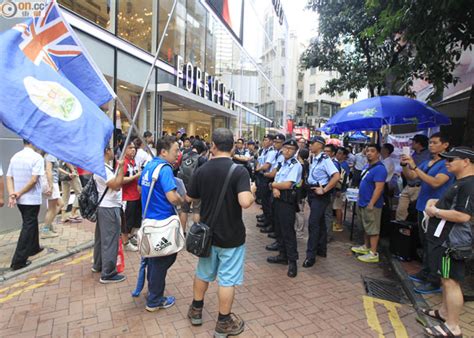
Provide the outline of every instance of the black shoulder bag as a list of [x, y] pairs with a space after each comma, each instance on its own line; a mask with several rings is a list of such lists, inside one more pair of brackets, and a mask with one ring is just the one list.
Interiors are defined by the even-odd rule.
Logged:
[[[199, 257], [208, 257], [210, 256], [212, 241], [212, 230], [210, 226], [201, 222], [197, 223], [194, 223], [189, 230], [186, 237], [186, 250], [191, 253]], [[210, 220], [209, 224], [212, 225], [216, 219], [220, 211], [228, 185], [230, 181], [232, 174], [238, 165], [233, 163], [227, 175], [223, 186], [218, 199], [217, 205], [214, 209], [214, 212]]]

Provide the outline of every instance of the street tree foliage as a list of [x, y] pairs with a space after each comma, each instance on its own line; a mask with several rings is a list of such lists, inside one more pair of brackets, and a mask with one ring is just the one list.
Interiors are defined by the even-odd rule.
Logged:
[[445, 86], [457, 81], [452, 72], [460, 58], [462, 51], [472, 47], [474, 40], [474, 4], [472, 0], [314, 0], [307, 7], [319, 14], [319, 35], [313, 39], [301, 58], [301, 64], [303, 68], [317, 67], [324, 71], [336, 71], [340, 74], [338, 78], [329, 80], [319, 92], [334, 95], [348, 90], [353, 95], [362, 89], [367, 88], [371, 97], [389, 94], [412, 95], [411, 89], [414, 79], [422, 79], [432, 83], [435, 89], [433, 95], [439, 95]]

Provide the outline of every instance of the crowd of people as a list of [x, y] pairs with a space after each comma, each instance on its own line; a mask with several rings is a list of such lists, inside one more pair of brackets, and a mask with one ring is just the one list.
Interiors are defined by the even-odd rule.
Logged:
[[[12, 157], [6, 176], [9, 207], [17, 206], [22, 216], [23, 225], [11, 265], [12, 269], [20, 269], [30, 264], [29, 258], [42, 250], [38, 239], [57, 237], [59, 222], [81, 222], [76, 198], [69, 217], [67, 213], [71, 189], [77, 197], [90, 178], [94, 180], [100, 198], [97, 216], [92, 272], [100, 274], [100, 283], [114, 283], [123, 281], [127, 278], [116, 270], [120, 238], [126, 251], [138, 251], [136, 233], [144, 218], [163, 220], [177, 213], [185, 232], [191, 216], [192, 222], [209, 224], [213, 231], [211, 256], [199, 258], [194, 281], [193, 300], [189, 308], [188, 317], [193, 325], [201, 325], [205, 294], [210, 283], [218, 279], [219, 313], [216, 325], [216, 336], [234, 335], [243, 331], [244, 320], [231, 312], [236, 286], [243, 284], [246, 234], [241, 212], [256, 201], [262, 207], [262, 214], [257, 215], [257, 228], [274, 240], [264, 248], [278, 253], [267, 258], [267, 263], [288, 265], [287, 277], [297, 277], [299, 256], [297, 239], [307, 237], [306, 248], [302, 267], [308, 269], [316, 264], [317, 257], [328, 257], [328, 245], [335, 232], [344, 231], [343, 218], [347, 189], [358, 189], [356, 214], [365, 234], [363, 245], [351, 247], [358, 260], [367, 263], [379, 262], [379, 240], [384, 212], [390, 220], [395, 196], [398, 202], [394, 217], [398, 222], [414, 218], [418, 226], [418, 236], [423, 249], [423, 269], [410, 277], [416, 284], [415, 292], [426, 294], [443, 291], [443, 304], [439, 310], [425, 309], [426, 314], [446, 323], [426, 330], [428, 334], [445, 333], [460, 334], [459, 317], [462, 306], [462, 295], [459, 284], [464, 276], [465, 260], [454, 255], [460, 243], [466, 247], [471, 245], [470, 221], [473, 214], [474, 174], [474, 152], [471, 148], [461, 147], [450, 150], [449, 140], [440, 132], [430, 136], [416, 135], [412, 140], [412, 151], [403, 153], [398, 163], [393, 157], [394, 147], [390, 144], [364, 144], [355, 154], [352, 147], [328, 145], [322, 136], [315, 136], [308, 140], [287, 138], [282, 134], [266, 134], [262, 141], [236, 139], [230, 130], [222, 128], [214, 130], [211, 142], [207, 143], [198, 136], [189, 138], [186, 134], [165, 135], [155, 142], [151, 133], [146, 132], [143, 138], [134, 137], [127, 145], [121, 136], [117, 148], [107, 147], [104, 151], [105, 178], [85, 172], [48, 154], [41, 154], [26, 140], [23, 149]], [[176, 262], [177, 254], [163, 257], [146, 258], [148, 293], [146, 310], [154, 311], [175, 305], [175, 297], [164, 295], [167, 270]], [[220, 210], [216, 210], [220, 190], [233, 163], [239, 165], [233, 173]], [[38, 217], [43, 197], [48, 200], [44, 224], [39, 230]], [[150, 191], [152, 173], [159, 164], [163, 164], [155, 187]], [[3, 172], [0, 171], [0, 208], [3, 204]], [[144, 216], [142, 208], [149, 197], [149, 206]], [[181, 181], [185, 189], [178, 189]]]

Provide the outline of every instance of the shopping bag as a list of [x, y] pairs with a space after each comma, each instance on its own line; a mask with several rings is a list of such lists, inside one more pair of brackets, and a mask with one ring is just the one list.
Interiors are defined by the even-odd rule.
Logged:
[[117, 270], [118, 273], [122, 273], [124, 271], [125, 267], [124, 256], [124, 252], [122, 243], [122, 239], [120, 237], [119, 242], [118, 253], [116, 266]]

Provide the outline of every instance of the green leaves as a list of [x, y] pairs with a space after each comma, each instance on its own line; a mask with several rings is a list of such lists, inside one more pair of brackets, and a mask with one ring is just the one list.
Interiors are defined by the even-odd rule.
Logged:
[[474, 7], [471, 0], [349, 0], [339, 1], [321, 0], [312, 2], [308, 7], [318, 12], [320, 25], [319, 30], [320, 36], [312, 42], [302, 56], [301, 65], [306, 68], [317, 67], [323, 70], [335, 70], [341, 74], [340, 78], [329, 81], [320, 91], [332, 95], [345, 91], [356, 92], [367, 87], [371, 96], [386, 94], [412, 94], [410, 88], [414, 79], [420, 78], [433, 83], [436, 92], [442, 91], [443, 87], [458, 80], [451, 75], [462, 52], [474, 44]]

